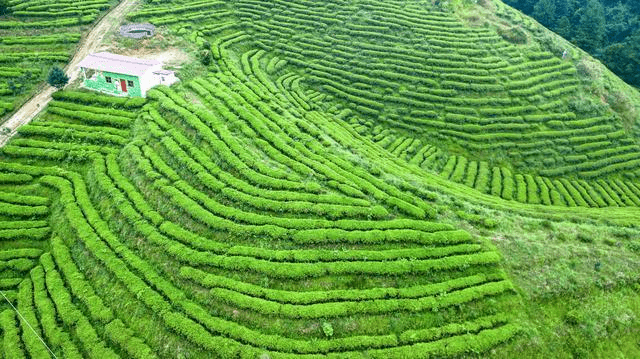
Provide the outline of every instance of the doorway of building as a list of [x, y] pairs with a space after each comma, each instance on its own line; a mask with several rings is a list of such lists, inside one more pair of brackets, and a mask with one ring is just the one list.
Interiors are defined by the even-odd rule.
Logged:
[[122, 79], [120, 79], [121, 86], [122, 92], [127, 92], [127, 84], [126, 80]]

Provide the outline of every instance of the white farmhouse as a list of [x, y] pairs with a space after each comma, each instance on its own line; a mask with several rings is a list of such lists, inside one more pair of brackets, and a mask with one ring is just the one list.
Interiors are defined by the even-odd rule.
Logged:
[[104, 52], [100, 52], [89, 55], [84, 59], [78, 65], [82, 70], [84, 77], [83, 87], [118, 96], [146, 97], [146, 92], [151, 88], [158, 85], [171, 85], [179, 80], [173, 71], [162, 69], [162, 61], [152, 60], [147, 60]]

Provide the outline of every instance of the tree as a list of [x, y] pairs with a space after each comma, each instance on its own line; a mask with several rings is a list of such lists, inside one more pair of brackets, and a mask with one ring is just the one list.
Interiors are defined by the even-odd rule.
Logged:
[[567, 16], [567, 18], [570, 14], [570, 10], [571, 6], [570, 0], [566, 0], [562, 1], [556, 2], [556, 16], [560, 17]]
[[603, 56], [604, 61], [610, 69], [623, 78], [626, 82], [636, 86], [640, 86], [640, 71], [637, 70], [640, 68], [640, 30], [633, 36], [629, 36], [625, 42], [613, 44], [605, 48]]
[[0, 15], [3, 15], [9, 12], [9, 9], [8, 0], [0, 0]]
[[18, 94], [19, 94], [21, 87], [19, 84], [15, 84], [17, 83], [13, 80], [8, 80], [7, 83], [7, 88], [14, 96]]
[[618, 4], [612, 7], [607, 7], [605, 11], [606, 19], [607, 20], [606, 29], [607, 43], [610, 44], [624, 41], [638, 26], [639, 22], [637, 18], [637, 14], [634, 14], [626, 4], [619, 2]]
[[603, 5], [597, 0], [588, 0], [586, 6], [580, 9], [579, 20], [576, 32], [575, 40], [580, 47], [589, 52], [594, 53], [602, 46], [605, 36], [606, 31], [605, 24], [605, 18]]
[[199, 56], [200, 60], [203, 65], [208, 66], [211, 64], [212, 60], [212, 54], [210, 50], [202, 50], [201, 52], [200, 50]]
[[554, 0], [540, 0], [534, 7], [533, 17], [535, 18], [546, 27], [550, 28], [554, 25], [556, 16], [556, 5]]
[[571, 25], [569, 19], [565, 16], [561, 16], [563, 17], [560, 17], [556, 24], [554, 31], [566, 39], [570, 39], [572, 34], [571, 32], [572, 30]]
[[47, 81], [50, 85], [60, 89], [64, 87], [68, 82], [69, 81], [69, 77], [64, 73], [64, 71], [57, 67], [53, 67], [55, 68], [52, 68], [49, 74]]
[[505, 2], [510, 5], [519, 9], [525, 13], [530, 14], [533, 10], [534, 5], [535, 5], [537, 0], [506, 0]]

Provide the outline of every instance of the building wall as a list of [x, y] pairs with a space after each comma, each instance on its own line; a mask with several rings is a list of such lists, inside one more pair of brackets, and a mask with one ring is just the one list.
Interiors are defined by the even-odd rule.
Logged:
[[[143, 93], [141, 87], [138, 77], [134, 76], [103, 71], [103, 72], [98, 71], [94, 77], [90, 79], [86, 79], [83, 84], [84, 87], [97, 91], [119, 96], [143, 97]], [[133, 81], [134, 87], [127, 85], [127, 93], [122, 92], [120, 84], [121, 79]], [[106, 83], [106, 76], [112, 77], [112, 83]]]
[[164, 75], [158, 74], [154, 74], [155, 82], [160, 85], [171, 86], [171, 85], [180, 80], [175, 76], [175, 72], [170, 74]]
[[141, 87], [142, 93], [142, 97], [146, 97], [146, 92], [151, 88], [159, 84], [154, 77], [153, 72], [162, 69], [162, 65], [160, 64], [147, 69], [146, 71], [140, 78]]

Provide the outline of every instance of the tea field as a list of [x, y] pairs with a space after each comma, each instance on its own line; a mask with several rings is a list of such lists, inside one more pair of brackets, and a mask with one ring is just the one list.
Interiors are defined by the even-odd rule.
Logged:
[[3, 0], [0, 5], [0, 125], [3, 118], [21, 106], [24, 101], [31, 96], [37, 85], [44, 82], [51, 67], [55, 66], [62, 67], [71, 59], [83, 31], [101, 15], [115, 4], [114, 0], [91, 0], [67, 1], [37, 0]]
[[[519, 15], [499, 1], [437, 3], [429, 1], [358, 0], [352, 1], [262, 0], [205, 1], [147, 0], [126, 20], [155, 24], [166, 39], [179, 38], [190, 43], [200, 70], [177, 69], [181, 83], [148, 91], [147, 99], [113, 97], [72, 89], [57, 92], [45, 111], [0, 150], [0, 289], [5, 297], [0, 305], [0, 350], [6, 358], [229, 358], [634, 357], [640, 354], [640, 164], [637, 112], [640, 95], [613, 78], [577, 48], [568, 45], [565, 55], [542, 43], [535, 23], [519, 27]], [[79, 22], [103, 9], [101, 1], [83, 4], [12, 6], [14, 21], [0, 20], [0, 27], [33, 21], [46, 10]]]

